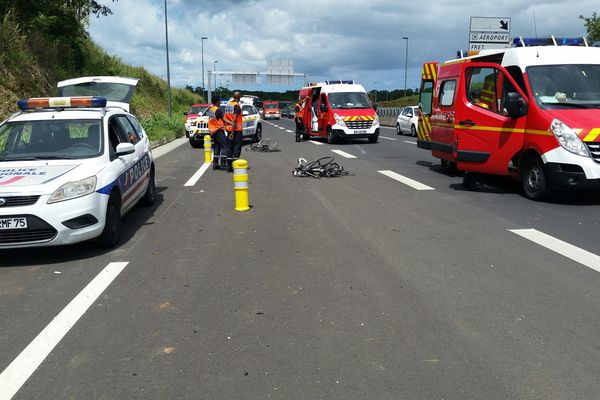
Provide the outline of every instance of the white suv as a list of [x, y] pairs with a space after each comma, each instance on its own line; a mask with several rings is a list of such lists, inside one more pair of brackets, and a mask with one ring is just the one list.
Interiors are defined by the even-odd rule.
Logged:
[[407, 133], [414, 137], [418, 136], [417, 135], [418, 123], [418, 119], [420, 112], [419, 106], [407, 106], [402, 109], [397, 119], [396, 126], [396, 130], [398, 135]]

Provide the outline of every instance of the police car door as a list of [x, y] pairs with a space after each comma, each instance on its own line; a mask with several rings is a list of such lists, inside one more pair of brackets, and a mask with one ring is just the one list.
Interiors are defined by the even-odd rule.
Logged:
[[508, 172], [511, 164], [511, 159], [521, 151], [524, 141], [526, 121], [525, 115], [509, 116], [507, 109], [507, 101], [511, 98], [519, 100], [526, 104], [526, 96], [506, 70], [497, 64], [489, 63], [479, 63], [464, 65], [457, 102], [455, 120], [455, 149], [458, 169], [465, 171], [474, 171], [486, 173], [503, 174]]
[[147, 186], [150, 166], [149, 147], [149, 141], [144, 136], [141, 126], [133, 116], [127, 115], [117, 117], [122, 126], [125, 128], [126, 136], [129, 142], [133, 144], [135, 148], [133, 155], [133, 166], [129, 171], [129, 180], [133, 185], [131, 196], [132, 204], [136, 202], [144, 195]]
[[110, 146], [111, 167], [117, 176], [117, 184], [121, 192], [121, 212], [124, 213], [133, 203], [132, 195], [134, 192], [134, 187], [130, 173], [135, 163], [135, 152], [131, 154], [124, 154], [117, 157], [116, 152], [118, 144], [125, 143], [129, 143], [127, 136], [127, 125], [123, 126], [121, 116], [115, 115], [110, 118], [108, 122], [108, 131]]
[[242, 105], [243, 128], [243, 137], [254, 135], [254, 128], [256, 120], [253, 114], [252, 106], [248, 105]]

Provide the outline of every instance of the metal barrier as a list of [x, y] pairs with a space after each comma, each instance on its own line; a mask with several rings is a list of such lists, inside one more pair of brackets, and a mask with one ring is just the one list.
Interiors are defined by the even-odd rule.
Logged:
[[397, 118], [401, 111], [403, 107], [383, 107], [377, 109], [377, 114], [379, 118], [381, 125], [395, 126]]

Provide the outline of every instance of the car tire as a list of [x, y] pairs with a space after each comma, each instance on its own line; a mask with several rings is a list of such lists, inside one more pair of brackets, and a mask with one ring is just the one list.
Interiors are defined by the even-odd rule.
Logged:
[[140, 205], [147, 207], [153, 206], [155, 204], [156, 198], [155, 176], [154, 167], [151, 167], [149, 179], [148, 184], [146, 191], [144, 195], [140, 201]]
[[192, 148], [202, 148], [203, 146], [203, 141], [194, 140], [192, 137], [190, 137], [189, 142]]
[[120, 240], [121, 230], [121, 209], [120, 200], [117, 193], [113, 192], [110, 197], [107, 205], [105, 223], [104, 229], [97, 240], [98, 246], [102, 248], [113, 248], [117, 246]]
[[548, 193], [547, 180], [543, 163], [541, 159], [537, 156], [531, 156], [523, 160], [521, 168], [521, 179], [524, 195], [531, 200], [540, 201], [547, 197]]
[[411, 136], [413, 137], [417, 137], [417, 131], [415, 126], [413, 124], [411, 127]]
[[368, 138], [369, 143], [377, 143], [379, 134], [376, 134]]
[[328, 144], [335, 144], [337, 141], [335, 135], [330, 127], [329, 129], [328, 127], [327, 132], [327, 140]]
[[401, 135], [402, 133], [399, 123], [396, 124], [396, 129], [397, 135]]
[[253, 138], [254, 142], [259, 142], [261, 139], [262, 141], [262, 127], [261, 125], [257, 125], [257, 126], [254, 137]]

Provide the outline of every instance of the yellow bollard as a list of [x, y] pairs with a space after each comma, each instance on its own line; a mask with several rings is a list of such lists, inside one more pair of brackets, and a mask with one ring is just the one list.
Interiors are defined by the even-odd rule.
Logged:
[[205, 135], [204, 138], [204, 145], [205, 163], [211, 163], [212, 161], [212, 147], [211, 136], [209, 135]]
[[248, 161], [240, 159], [233, 162], [234, 173], [233, 175], [235, 195], [235, 211], [247, 211], [251, 208], [249, 207], [248, 182]]

